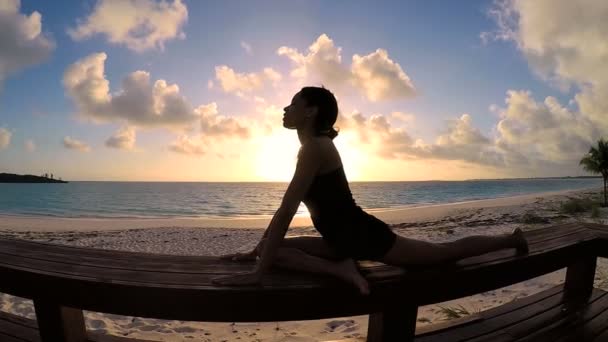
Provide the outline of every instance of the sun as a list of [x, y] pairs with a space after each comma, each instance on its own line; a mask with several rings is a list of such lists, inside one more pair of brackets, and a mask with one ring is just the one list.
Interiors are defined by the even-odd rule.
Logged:
[[284, 130], [281, 132], [276, 132], [269, 136], [262, 137], [259, 142], [259, 146], [255, 160], [256, 176], [263, 181], [290, 181], [294, 173], [297, 160], [297, 154], [300, 147], [300, 144], [294, 132]]
[[[258, 146], [258, 150], [255, 159], [256, 177], [262, 181], [270, 181], [289, 182], [292, 178], [295, 170], [297, 159], [297, 155], [300, 145], [295, 132], [285, 130], [281, 132], [276, 132], [269, 136], [262, 137], [259, 141]], [[365, 154], [357, 147], [356, 137], [341, 133], [334, 141], [336, 147], [340, 153], [342, 162], [349, 181], [354, 180], [361, 180], [362, 172], [366, 162]]]

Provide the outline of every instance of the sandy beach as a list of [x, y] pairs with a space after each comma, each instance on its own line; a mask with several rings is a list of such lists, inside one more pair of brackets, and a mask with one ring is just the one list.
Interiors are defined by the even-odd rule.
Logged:
[[[260, 238], [270, 218], [242, 219], [82, 219], [36, 217], [0, 216], [0, 235], [33, 240], [88, 247], [171, 254], [194, 255], [217, 255], [251, 249]], [[407, 237], [440, 242], [476, 234], [497, 234], [510, 232], [517, 227], [530, 230], [561, 222], [580, 221], [608, 223], [608, 210], [602, 207], [592, 218], [591, 213], [570, 214], [559, 208], [568, 199], [598, 196], [600, 188], [537, 194], [422, 207], [372, 211], [374, 215], [390, 224], [395, 232]], [[322, 320], [267, 323], [217, 323], [168, 321], [86, 312], [87, 328], [92, 331], [158, 341], [273, 341], [296, 342], [344, 340], [365, 341], [367, 327], [367, 316], [346, 317]], [[417, 329], [423, 330], [434, 324], [440, 324], [451, 318], [445, 308], [459, 309], [463, 317], [543, 290], [563, 282], [565, 273], [561, 270], [522, 283], [460, 299], [419, 308]], [[0, 293], [0, 310], [31, 318], [35, 317], [31, 301]], [[287, 236], [304, 235], [317, 235], [308, 217], [295, 217]], [[596, 287], [608, 289], [608, 270], [606, 261], [601, 258], [596, 275]]]

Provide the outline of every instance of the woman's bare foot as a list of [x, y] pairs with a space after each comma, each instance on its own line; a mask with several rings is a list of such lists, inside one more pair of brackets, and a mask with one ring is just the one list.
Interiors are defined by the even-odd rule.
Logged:
[[338, 266], [341, 271], [340, 278], [350, 283], [358, 288], [359, 292], [363, 295], [369, 295], [370, 291], [368, 282], [360, 273], [353, 259], [346, 259], [339, 262]]
[[528, 253], [529, 249], [528, 243], [524, 236], [523, 231], [519, 228], [517, 228], [513, 231], [512, 236], [515, 242], [515, 248], [517, 249], [518, 253], [524, 254]]

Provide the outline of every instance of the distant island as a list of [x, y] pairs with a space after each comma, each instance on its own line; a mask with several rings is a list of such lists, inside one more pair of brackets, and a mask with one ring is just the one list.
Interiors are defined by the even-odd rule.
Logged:
[[69, 183], [60, 179], [55, 179], [51, 177], [51, 178], [45, 176], [25, 175], [21, 175], [5, 173], [0, 173], [0, 183]]

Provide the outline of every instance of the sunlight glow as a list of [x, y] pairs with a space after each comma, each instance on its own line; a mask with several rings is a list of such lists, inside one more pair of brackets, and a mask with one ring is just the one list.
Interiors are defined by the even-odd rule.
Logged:
[[[257, 154], [254, 160], [256, 178], [262, 181], [274, 181], [289, 182], [294, 174], [297, 159], [297, 155], [300, 145], [294, 132], [285, 130], [280, 132], [276, 132], [271, 135], [260, 138], [258, 144]], [[362, 171], [367, 160], [365, 153], [361, 148], [357, 146], [355, 134], [341, 133], [339, 137], [333, 140], [339, 152], [349, 181], [362, 180]]]
[[300, 145], [295, 133], [291, 131], [283, 130], [261, 138], [260, 139], [258, 151], [255, 160], [256, 176], [263, 181], [281, 181], [289, 182], [294, 174], [297, 159], [297, 155]]
[[357, 142], [356, 135], [352, 133], [341, 132], [338, 137], [334, 141], [334, 143], [339, 152], [348, 181], [359, 181], [363, 179], [362, 171], [368, 159], [366, 155]]

